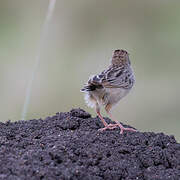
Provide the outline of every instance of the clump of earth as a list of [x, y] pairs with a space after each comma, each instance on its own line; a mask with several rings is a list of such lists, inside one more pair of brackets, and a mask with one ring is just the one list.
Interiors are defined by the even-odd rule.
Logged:
[[[98, 117], [92, 118], [90, 114], [81, 109], [72, 109], [70, 112], [60, 113], [45, 119], [36, 119], [24, 121], [0, 123], [0, 180], [23, 180], [27, 179], [36, 180], [44, 179], [51, 180], [105, 180], [103, 179], [112, 180], [180, 180], [180, 144], [178, 144], [173, 136], [169, 136], [162, 133], [146, 132], [125, 132], [120, 135], [120, 129], [118, 128], [101, 132], [97, 129], [104, 127]], [[108, 123], [113, 123], [110, 119], [105, 118]]]

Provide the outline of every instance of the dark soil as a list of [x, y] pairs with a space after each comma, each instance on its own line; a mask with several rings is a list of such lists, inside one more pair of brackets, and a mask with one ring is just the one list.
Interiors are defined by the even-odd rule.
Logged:
[[[55, 116], [44, 119], [24, 121], [0, 123], [0, 179], [11, 180], [37, 180], [41, 179], [54, 180], [74, 180], [78, 179], [83, 180], [100, 180], [104, 179], [113, 180], [167, 180], [180, 180], [180, 144], [177, 143], [173, 136], [167, 136], [162, 133], [144, 132], [126, 132], [121, 136], [119, 128], [112, 130], [108, 130], [101, 132], [97, 130], [103, 126], [98, 118], [91, 118], [91, 115], [80, 109], [74, 109], [66, 113], [57, 113]], [[106, 118], [109, 123], [111, 121]]]

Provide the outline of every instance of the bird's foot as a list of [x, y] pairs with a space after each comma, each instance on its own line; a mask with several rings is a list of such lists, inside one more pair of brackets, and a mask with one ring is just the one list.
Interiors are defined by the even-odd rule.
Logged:
[[132, 128], [126, 128], [120, 124], [108, 124], [106, 125], [104, 126], [106, 127], [98, 129], [98, 131], [103, 131], [109, 129], [113, 129], [119, 127], [121, 129], [120, 134], [123, 134], [124, 131], [129, 131], [136, 132], [138, 131]]
[[123, 134], [124, 131], [129, 131], [136, 132], [138, 131], [132, 128], [126, 128], [121, 125], [122, 126], [119, 126], [121, 130], [120, 133], [121, 134]]
[[105, 126], [106, 127], [98, 129], [98, 131], [103, 131], [109, 129], [113, 129], [119, 126], [118, 124], [109, 124], [105, 125]]

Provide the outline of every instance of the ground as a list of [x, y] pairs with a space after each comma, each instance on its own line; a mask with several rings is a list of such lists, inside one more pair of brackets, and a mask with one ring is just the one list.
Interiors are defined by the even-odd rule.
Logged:
[[[81, 109], [74, 109], [69, 112], [63, 113], [58, 113], [54, 116], [43, 119], [13, 122], [0, 123], [0, 180], [37, 180], [41, 179], [54, 180], [104, 180], [102, 179], [112, 180], [180, 180], [180, 144], [178, 144], [173, 136], [168, 136], [162, 133], [144, 132], [125, 132], [122, 136], [119, 129], [107, 130], [103, 132], [98, 131], [103, 125], [98, 118], [92, 118], [90, 114]], [[105, 119], [110, 122], [108, 118]]]

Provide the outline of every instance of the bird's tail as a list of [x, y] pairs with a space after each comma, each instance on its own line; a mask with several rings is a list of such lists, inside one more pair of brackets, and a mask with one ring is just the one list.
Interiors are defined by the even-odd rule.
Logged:
[[104, 87], [102, 85], [99, 81], [99, 79], [97, 79], [97, 76], [92, 76], [88, 81], [88, 82], [81, 90], [82, 92], [93, 91], [97, 89], [100, 89]]
[[94, 90], [103, 88], [103, 86], [102, 85], [94, 84], [87, 84], [89, 85], [85, 85], [81, 90], [82, 92], [89, 91], [94, 91]]

